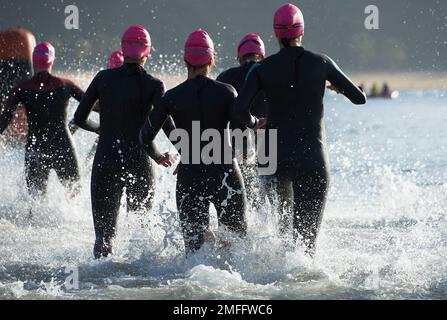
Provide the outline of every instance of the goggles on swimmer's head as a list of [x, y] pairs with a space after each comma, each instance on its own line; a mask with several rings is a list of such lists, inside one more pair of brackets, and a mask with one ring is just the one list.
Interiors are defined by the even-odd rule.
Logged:
[[52, 51], [38, 50], [34, 50], [33, 54], [43, 56], [54, 57], [55, 55], [56, 54]]
[[238, 46], [238, 50], [239, 52], [241, 48], [246, 44], [250, 42], [252, 42], [256, 44], [260, 47], [262, 47], [261, 41], [260, 43], [258, 40], [252, 39], [248, 39], [244, 41]]
[[297, 23], [292, 25], [274, 24], [274, 29], [281, 30], [288, 30], [297, 29], [303, 26], [303, 23]]
[[186, 48], [185, 51], [186, 53], [195, 54], [214, 54], [214, 50], [210, 48], [191, 47], [190, 47], [188, 48]]

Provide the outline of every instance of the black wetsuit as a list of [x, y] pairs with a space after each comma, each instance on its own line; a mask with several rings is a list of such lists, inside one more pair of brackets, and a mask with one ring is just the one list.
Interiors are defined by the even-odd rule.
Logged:
[[[254, 139], [247, 142], [244, 138], [244, 143], [241, 157], [237, 157], [243, 161], [239, 162], [247, 191], [247, 197], [250, 201], [251, 205], [258, 208], [264, 204], [265, 186], [260, 184], [257, 173], [256, 159], [250, 155], [256, 155], [256, 150], [249, 150], [249, 146], [255, 147], [256, 143], [256, 136], [253, 132], [248, 139]], [[229, 69], [220, 74], [217, 78], [217, 81], [223, 82], [232, 85], [239, 94], [241, 92], [250, 72], [257, 67], [258, 63], [251, 61], [240, 66]], [[265, 118], [267, 110], [267, 103], [265, 95], [261, 90], [253, 101], [252, 104], [251, 111], [254, 116], [258, 118]], [[240, 124], [234, 129], [246, 130], [248, 128]], [[236, 143], [233, 143], [233, 147], [235, 147]]]
[[[229, 69], [223, 72], [217, 77], [217, 81], [223, 82], [232, 85], [236, 90], [239, 94], [242, 90], [249, 75], [259, 64], [253, 61], [251, 61], [240, 66]], [[267, 103], [265, 95], [261, 90], [256, 96], [252, 102], [251, 111], [252, 115], [258, 118], [262, 118], [266, 117], [267, 109]]]
[[[127, 209], [131, 211], [142, 210], [150, 210], [153, 201], [154, 181], [153, 167], [138, 139], [140, 130], [151, 111], [154, 103], [163, 96], [165, 89], [163, 82], [146, 73], [138, 64], [126, 64], [119, 68], [101, 71], [91, 83], [74, 116], [74, 123], [85, 130], [100, 133], [99, 140], [92, 170], [91, 189], [91, 198], [96, 239], [94, 251], [96, 259], [111, 253], [111, 243], [116, 232], [116, 226], [120, 205], [120, 201], [125, 187], [127, 198]], [[100, 105], [100, 126], [87, 118], [98, 100]], [[171, 119], [169, 131], [174, 129]]]
[[27, 186], [31, 195], [37, 195], [45, 193], [50, 170], [54, 169], [62, 183], [68, 187], [73, 188], [80, 177], [77, 158], [72, 138], [68, 128], [67, 117], [67, 109], [71, 96], [80, 102], [84, 92], [71, 81], [53, 76], [46, 72], [41, 72], [31, 79], [20, 84], [15, 88], [9, 98], [5, 108], [0, 112], [0, 132], [4, 131], [11, 120], [13, 114], [19, 104], [25, 105], [29, 130], [27, 140], [25, 158], [26, 178]]
[[6, 103], [6, 98], [17, 83], [28, 80], [32, 77], [33, 68], [32, 67], [31, 61], [4, 61], [0, 60], [0, 72], [1, 76], [0, 87], [0, 103]]
[[[188, 149], [179, 149], [182, 156], [178, 174], [176, 195], [177, 205], [182, 225], [186, 251], [189, 254], [199, 249], [204, 241], [204, 235], [209, 227], [209, 209], [211, 202], [216, 207], [219, 224], [240, 235], [244, 235], [246, 231], [245, 213], [246, 209], [246, 196], [242, 177], [238, 166], [233, 158], [228, 129], [230, 121], [232, 105], [237, 94], [232, 86], [212, 80], [206, 77], [199, 77], [186, 81], [168, 92], [154, 110], [141, 132], [141, 141], [146, 147], [152, 158], [158, 159], [160, 154], [152, 141], [169, 114], [173, 119], [177, 129], [184, 129], [187, 134]], [[200, 135], [207, 129], [215, 129], [219, 132], [221, 139], [220, 147], [222, 151], [221, 157], [210, 164], [204, 164], [199, 154], [209, 142], [200, 142], [200, 136], [196, 136], [193, 127], [193, 122], [200, 122]], [[192, 147], [195, 143], [200, 147], [197, 151]], [[225, 161], [224, 152], [230, 157]], [[183, 144], [182, 140], [172, 140]], [[226, 134], [228, 139], [223, 139]]]
[[301, 47], [288, 47], [263, 61], [263, 63], [252, 71], [242, 92], [235, 105], [236, 117], [243, 123], [250, 127], [254, 127], [258, 120], [249, 113], [252, 102], [260, 90], [264, 91], [268, 100], [267, 129], [276, 129], [278, 134], [278, 168], [274, 178], [281, 206], [281, 229], [285, 231], [292, 209], [294, 234], [300, 237], [309, 248], [313, 252], [325, 205], [329, 181], [329, 166], [323, 116], [323, 100], [327, 80], [355, 104], [363, 104], [367, 101], [365, 94], [347, 78], [333, 61], [326, 56], [312, 53]]

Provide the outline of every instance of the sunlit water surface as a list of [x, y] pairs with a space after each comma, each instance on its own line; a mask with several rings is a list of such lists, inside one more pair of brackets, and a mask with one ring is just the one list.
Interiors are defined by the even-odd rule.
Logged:
[[[275, 210], [266, 207], [262, 211], [248, 213], [249, 235], [245, 241], [234, 242], [228, 254], [216, 252], [207, 247], [186, 262], [175, 204], [175, 178], [171, 171], [157, 167], [156, 206], [148, 215], [128, 214], [122, 204], [114, 257], [100, 261], [93, 260], [92, 249], [94, 238], [89, 191], [91, 164], [85, 164], [86, 155], [96, 137], [90, 133], [78, 132], [75, 139], [83, 171], [82, 175], [83, 191], [77, 199], [70, 200], [55, 176], [51, 175], [47, 200], [39, 204], [32, 204], [27, 197], [24, 185], [24, 150], [0, 143], [0, 299], [110, 299], [368, 299], [447, 298], [447, 148], [447, 91], [404, 91], [398, 100], [370, 100], [366, 106], [354, 106], [340, 96], [329, 95], [326, 99], [326, 124], [331, 163], [331, 190], [318, 242], [318, 251], [313, 261], [307, 258], [300, 247], [284, 247], [277, 235], [277, 219]], [[67, 290], [64, 282], [70, 269], [77, 269], [79, 273], [79, 289]], [[168, 149], [167, 140], [160, 136], [159, 141]], [[32, 205], [34, 214], [30, 219], [28, 212]], [[72, 112], [77, 105], [72, 101]]]

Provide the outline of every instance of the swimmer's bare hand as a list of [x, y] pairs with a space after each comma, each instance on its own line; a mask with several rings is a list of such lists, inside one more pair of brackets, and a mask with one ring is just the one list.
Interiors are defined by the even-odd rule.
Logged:
[[177, 156], [167, 153], [164, 154], [155, 162], [159, 165], [161, 165], [167, 168], [172, 166], [176, 161]]
[[267, 125], [267, 119], [265, 118], [262, 118], [258, 119], [258, 122], [255, 128], [255, 132], [257, 130], [265, 130]]

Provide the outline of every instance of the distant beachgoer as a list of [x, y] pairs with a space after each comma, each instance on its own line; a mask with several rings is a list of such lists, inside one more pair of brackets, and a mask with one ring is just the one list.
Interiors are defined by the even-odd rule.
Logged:
[[[144, 149], [139, 143], [139, 131], [153, 108], [154, 103], [164, 95], [165, 89], [163, 82], [146, 73], [143, 67], [151, 51], [151, 40], [148, 31], [141, 26], [132, 26], [122, 36], [122, 48], [124, 56], [124, 65], [118, 68], [110, 69], [99, 72], [90, 85], [75, 114], [74, 119], [75, 124], [86, 130], [99, 133], [99, 141], [92, 169], [91, 190], [91, 198], [96, 239], [94, 247], [94, 256], [98, 259], [112, 254], [112, 242], [116, 234], [118, 216], [122, 194], [125, 188], [127, 197], [127, 210], [132, 211], [149, 211], [152, 207], [154, 196], [154, 174], [151, 162]], [[99, 99], [100, 103], [100, 125], [88, 119], [89, 115]], [[170, 118], [166, 123], [170, 126], [166, 131], [176, 129]], [[169, 159], [161, 157], [159, 163], [167, 165]]]
[[26, 145], [25, 160], [26, 183], [30, 194], [34, 197], [45, 195], [50, 171], [55, 170], [60, 181], [75, 195], [79, 190], [79, 181], [80, 177], [77, 157], [72, 137], [68, 129], [67, 112], [70, 97], [80, 101], [85, 93], [71, 81], [54, 76], [51, 72], [55, 57], [55, 48], [48, 42], [43, 42], [36, 46], [33, 52], [33, 65], [35, 75], [29, 80], [23, 82], [16, 86], [10, 95], [5, 107], [0, 111], [0, 134], [4, 131], [10, 122], [14, 112], [19, 105], [23, 105], [26, 110], [29, 131]]
[[[191, 34], [186, 42], [184, 59], [188, 70], [188, 79], [173, 89], [168, 91], [165, 96], [156, 106], [142, 130], [140, 139], [154, 160], [158, 161], [162, 156], [153, 144], [153, 140], [167, 118], [171, 115], [178, 129], [184, 129], [188, 134], [190, 150], [180, 150], [182, 158], [178, 170], [178, 178], [176, 192], [176, 200], [182, 226], [186, 252], [189, 255], [200, 249], [208, 235], [217, 234], [209, 231], [210, 216], [209, 218], [210, 203], [215, 206], [220, 227], [224, 226], [240, 236], [244, 236], [246, 232], [245, 214], [246, 210], [246, 196], [242, 176], [237, 162], [233, 159], [232, 164], [224, 164], [224, 154], [231, 154], [231, 146], [229, 138], [228, 130], [231, 119], [232, 107], [237, 93], [231, 85], [212, 80], [208, 76], [214, 64], [214, 44], [206, 31], [198, 30]], [[199, 163], [194, 163], [194, 152], [202, 153], [205, 142], [193, 141], [195, 136], [193, 122], [200, 122], [200, 137], [206, 129], [216, 129], [222, 138], [220, 144], [221, 150], [221, 158], [219, 163], [206, 164], [200, 156]], [[194, 143], [199, 143], [201, 150], [194, 151]], [[226, 134], [228, 139], [223, 139]]]
[[372, 86], [370, 93], [370, 96], [375, 97], [380, 96], [380, 94], [379, 85], [376, 83], [375, 82]]
[[385, 97], [389, 96], [391, 92], [390, 93], [390, 89], [387, 83], [384, 83], [382, 89], [381, 95]]
[[[351, 81], [328, 56], [313, 53], [302, 48], [302, 38], [304, 34], [304, 20], [301, 11], [293, 4], [285, 4], [274, 15], [274, 28], [281, 50], [277, 53], [267, 58], [252, 71], [235, 105], [236, 116], [243, 124], [255, 129], [267, 127], [267, 130], [277, 129], [278, 170], [272, 177], [272, 190], [276, 190], [280, 205], [280, 227], [282, 234], [286, 234], [290, 228], [289, 220], [293, 220], [293, 233], [296, 239], [300, 239], [306, 246], [309, 254], [313, 255], [326, 201], [329, 182], [329, 165], [323, 116], [323, 100], [327, 80], [333, 87], [356, 104], [364, 104], [366, 100], [365, 93], [355, 85]], [[268, 119], [258, 119], [250, 113], [253, 101], [262, 89], [265, 93], [268, 103]]]

